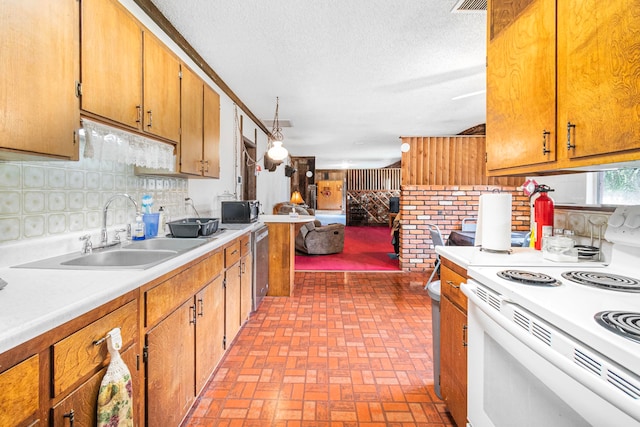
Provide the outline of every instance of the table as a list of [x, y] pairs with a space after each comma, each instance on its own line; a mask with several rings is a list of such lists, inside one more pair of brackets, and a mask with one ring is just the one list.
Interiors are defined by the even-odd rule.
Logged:
[[[453, 230], [450, 234], [448, 239], [446, 245], [451, 246], [474, 246], [475, 242], [475, 231], [471, 231]], [[511, 247], [521, 247], [528, 233], [526, 232], [521, 232], [515, 231], [511, 233]]]

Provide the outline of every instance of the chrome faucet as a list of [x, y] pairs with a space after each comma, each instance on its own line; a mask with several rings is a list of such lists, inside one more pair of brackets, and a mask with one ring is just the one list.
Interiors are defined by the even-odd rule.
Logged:
[[139, 212], [139, 208], [137, 202], [129, 195], [125, 193], [117, 193], [109, 198], [105, 204], [103, 210], [103, 219], [101, 231], [101, 246], [104, 247], [108, 245], [107, 222], [107, 214], [108, 208], [113, 200], [118, 197], [124, 197], [129, 199], [133, 204], [135, 208], [137, 215]]

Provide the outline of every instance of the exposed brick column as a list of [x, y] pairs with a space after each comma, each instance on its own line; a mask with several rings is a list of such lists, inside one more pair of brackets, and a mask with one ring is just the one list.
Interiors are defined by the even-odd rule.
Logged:
[[530, 215], [529, 200], [518, 187], [482, 186], [451, 186], [431, 185], [423, 186], [411, 185], [402, 187], [400, 205], [402, 224], [400, 232], [400, 267], [404, 271], [424, 272], [433, 268], [435, 258], [435, 254], [427, 224], [436, 224], [440, 229], [446, 242], [450, 231], [460, 229], [463, 217], [477, 216], [480, 195], [497, 189], [503, 192], [511, 192], [513, 200], [512, 229], [518, 231], [530, 231]]

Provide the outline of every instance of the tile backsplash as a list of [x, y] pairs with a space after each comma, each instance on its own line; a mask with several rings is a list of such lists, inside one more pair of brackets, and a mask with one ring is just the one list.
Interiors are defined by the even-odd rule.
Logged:
[[[0, 162], [0, 243], [58, 235], [70, 232], [99, 229], [102, 222], [102, 210], [105, 203], [113, 194], [127, 193], [140, 204], [143, 194], [151, 194], [154, 200], [152, 211], [157, 211], [160, 206], [164, 206], [169, 218], [180, 218], [191, 214], [184, 201], [188, 194], [188, 180], [183, 178], [135, 176], [133, 166], [114, 162], [81, 158], [78, 162], [63, 161]], [[126, 198], [117, 198], [110, 206], [107, 219], [108, 227], [133, 222], [135, 216], [134, 208]]]

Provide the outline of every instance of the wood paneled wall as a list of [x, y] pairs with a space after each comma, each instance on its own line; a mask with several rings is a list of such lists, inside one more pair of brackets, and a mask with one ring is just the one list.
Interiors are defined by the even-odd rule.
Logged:
[[410, 147], [409, 151], [402, 154], [402, 185], [488, 185], [519, 186], [524, 181], [524, 177], [487, 177], [485, 171], [485, 136], [445, 136], [443, 137], [402, 137], [402, 143], [408, 143]]

